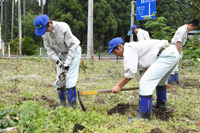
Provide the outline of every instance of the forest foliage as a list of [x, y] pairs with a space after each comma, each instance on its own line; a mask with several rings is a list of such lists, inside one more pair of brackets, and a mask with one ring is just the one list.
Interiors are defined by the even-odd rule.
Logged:
[[[94, 30], [94, 52], [98, 51], [99, 47], [103, 47], [106, 48], [108, 43], [112, 38], [120, 36], [126, 41], [130, 41], [130, 36], [126, 35], [130, 29], [131, 0], [94, 0], [94, 22], [93, 26]], [[156, 39], [166, 39], [170, 41], [178, 27], [187, 23], [193, 18], [200, 18], [199, 10], [200, 4], [199, 0], [177, 0], [179, 1], [171, 0], [156, 0], [156, 19], [152, 20], [146, 20], [140, 21], [134, 20], [134, 24], [136, 24], [141, 28], [149, 31], [151, 38]], [[78, 37], [81, 42], [84, 53], [87, 48], [87, 33], [88, 1], [84, 0], [46, 0], [43, 13], [48, 15], [52, 20], [61, 21], [68, 23], [74, 35]], [[21, 10], [22, 14], [22, 33], [23, 37], [29, 37], [33, 39], [34, 43], [32, 48], [36, 48], [43, 47], [43, 42], [41, 37], [35, 36], [34, 31], [35, 33], [34, 20], [37, 15], [41, 14], [41, 8], [37, 0], [26, 0], [25, 17], [23, 14], [23, 10]], [[2, 38], [6, 44], [8, 43], [12, 43], [11, 36], [11, 8], [5, 8], [11, 6], [11, 1], [6, 1], [8, 2], [4, 2], [4, 17], [2, 25]], [[14, 38], [18, 37], [18, 8], [17, 2], [15, 2], [14, 21]], [[31, 53], [38, 54], [37, 50], [33, 49]], [[198, 43], [198, 38], [196, 41], [194, 38], [195, 43]], [[21, 9], [23, 9], [23, 4], [21, 4]], [[133, 40], [137, 41], [136, 36]], [[191, 46], [190, 45], [186, 45], [186, 48]], [[11, 49], [12, 52], [15, 52], [14, 49]], [[5, 31], [7, 28], [8, 32]], [[7, 14], [5, 17], [5, 12]], [[23, 0], [20, 1], [23, 3]]]

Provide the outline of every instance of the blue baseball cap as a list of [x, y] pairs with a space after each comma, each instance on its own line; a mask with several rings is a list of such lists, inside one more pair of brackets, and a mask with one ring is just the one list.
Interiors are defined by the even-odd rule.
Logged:
[[44, 15], [40, 15], [35, 18], [34, 23], [35, 27], [36, 27], [35, 31], [35, 35], [37, 36], [41, 36], [45, 34], [46, 30], [46, 24], [48, 23], [49, 19], [49, 17], [47, 15], [43, 14]]
[[107, 44], [110, 46], [110, 50], [108, 54], [108, 55], [113, 51], [114, 47], [115, 47], [124, 42], [121, 37], [117, 37], [113, 39]]
[[137, 28], [137, 25], [133, 25], [131, 28], [132, 32], [133, 35], [134, 33], [134, 29]]

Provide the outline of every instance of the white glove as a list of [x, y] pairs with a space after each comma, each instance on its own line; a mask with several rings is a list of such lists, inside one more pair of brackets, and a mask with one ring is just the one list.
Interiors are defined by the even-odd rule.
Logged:
[[62, 60], [58, 59], [60, 60], [57, 60], [56, 64], [61, 68], [63, 67], [63, 63]]

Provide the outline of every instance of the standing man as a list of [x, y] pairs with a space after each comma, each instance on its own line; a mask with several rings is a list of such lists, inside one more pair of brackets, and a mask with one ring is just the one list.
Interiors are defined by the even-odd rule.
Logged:
[[[132, 34], [136, 34], [137, 36], [138, 41], [146, 40], [150, 40], [150, 37], [148, 32], [140, 28], [137, 28], [137, 25], [133, 25], [131, 28], [132, 32]], [[140, 76], [141, 74], [142, 76], [143, 71], [144, 73], [143, 69], [139, 69]]]
[[116, 56], [124, 57], [124, 68], [125, 72], [124, 77], [118, 84], [114, 86], [112, 92], [116, 93], [120, 92], [121, 88], [126, 84], [133, 78], [134, 78], [137, 71], [137, 67], [139, 67], [147, 70], [142, 77], [140, 81], [139, 92], [140, 96], [139, 107], [139, 111], [136, 117], [138, 119], [144, 118], [150, 120], [152, 111], [152, 97], [154, 89], [156, 88], [157, 100], [156, 107], [164, 107], [166, 100], [166, 82], [170, 74], [178, 62], [179, 58], [179, 53], [174, 45], [170, 45], [167, 40], [147, 40], [136, 42], [124, 43], [121, 37], [113, 38], [109, 43], [110, 48], [109, 55], [113, 51]]
[[36, 36], [42, 36], [44, 43], [44, 47], [47, 49], [47, 53], [51, 59], [52, 59], [56, 62], [57, 66], [57, 79], [54, 85], [57, 88], [58, 94], [60, 101], [60, 106], [66, 106], [66, 96], [67, 94], [68, 103], [68, 107], [76, 108], [76, 84], [78, 77], [78, 73], [81, 56], [81, 47], [79, 46], [80, 42], [72, 33], [67, 23], [63, 22], [51, 21], [47, 15], [40, 15], [35, 18], [34, 23], [34, 24], [36, 28], [35, 32]]
[[[193, 19], [193, 20], [189, 22], [190, 23], [184, 25], [180, 27], [179, 27], [171, 41], [171, 45], [172, 44], [176, 46], [178, 51], [179, 51], [181, 58], [179, 59], [182, 59], [183, 54], [181, 49], [185, 44], [187, 40], [187, 36], [189, 31], [196, 29], [199, 23], [200, 22], [196, 19]], [[168, 83], [171, 84], [175, 83], [174, 82], [178, 84], [179, 84], [178, 71], [178, 63], [177, 65], [170, 75], [168, 79]]]

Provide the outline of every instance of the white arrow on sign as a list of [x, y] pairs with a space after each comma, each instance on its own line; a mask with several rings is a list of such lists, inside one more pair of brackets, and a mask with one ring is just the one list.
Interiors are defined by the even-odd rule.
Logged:
[[149, 15], [146, 15], [140, 16], [144, 18], [145, 17], [149, 17], [154, 16], [150, 14], [150, 2], [149, 4]]

